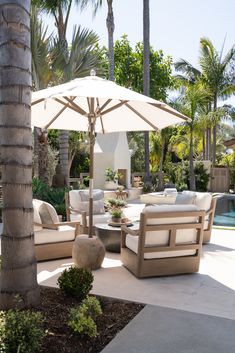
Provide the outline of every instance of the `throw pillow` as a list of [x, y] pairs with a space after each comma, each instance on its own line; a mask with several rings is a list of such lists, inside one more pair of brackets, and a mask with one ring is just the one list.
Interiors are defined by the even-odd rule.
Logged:
[[[93, 192], [93, 201], [102, 200], [104, 197], [104, 192], [102, 190], [98, 189], [94, 189]], [[89, 190], [80, 190], [79, 192], [81, 199], [81, 201], [89, 201]]]
[[54, 224], [60, 221], [57, 214], [53, 206], [45, 202], [42, 202], [42, 203], [39, 207], [38, 211], [41, 218], [42, 223], [45, 224]]

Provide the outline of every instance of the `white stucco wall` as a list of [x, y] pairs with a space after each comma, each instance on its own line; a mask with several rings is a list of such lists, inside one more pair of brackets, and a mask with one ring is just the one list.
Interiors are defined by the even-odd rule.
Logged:
[[96, 141], [94, 148], [94, 187], [103, 189], [105, 180], [105, 169], [110, 167], [115, 170], [122, 169], [127, 169], [127, 187], [130, 187], [131, 167], [131, 155], [129, 149], [126, 133], [124, 131], [119, 133], [97, 134]]

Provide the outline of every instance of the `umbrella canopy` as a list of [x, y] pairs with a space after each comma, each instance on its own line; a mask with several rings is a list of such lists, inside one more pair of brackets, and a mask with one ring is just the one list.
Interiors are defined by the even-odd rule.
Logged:
[[89, 223], [89, 234], [91, 237], [92, 227], [93, 202], [92, 198], [93, 192], [93, 161], [95, 133], [104, 133], [126, 131], [148, 131], [161, 129], [165, 127], [186, 121], [188, 118], [166, 104], [118, 85], [111, 81], [100, 78], [95, 76], [82, 77], [63, 84], [32, 93], [32, 125], [38, 127], [45, 129], [55, 129], [85, 131], [89, 131], [90, 135], [90, 194]]

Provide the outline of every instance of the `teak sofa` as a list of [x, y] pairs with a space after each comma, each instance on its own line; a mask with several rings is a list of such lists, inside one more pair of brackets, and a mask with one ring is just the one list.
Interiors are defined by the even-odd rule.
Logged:
[[202, 246], [205, 211], [198, 211], [195, 205], [163, 205], [159, 206], [148, 206], [141, 212], [140, 219], [140, 224], [138, 233], [125, 226], [122, 226], [121, 239], [121, 259], [124, 265], [128, 269], [136, 276], [140, 278], [144, 277], [172, 275], [189, 273], [198, 271]]

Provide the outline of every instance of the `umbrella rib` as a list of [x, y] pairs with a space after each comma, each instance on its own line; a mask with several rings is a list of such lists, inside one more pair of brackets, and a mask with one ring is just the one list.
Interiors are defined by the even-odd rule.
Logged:
[[157, 106], [158, 108], [163, 110], [167, 112], [173, 114], [171, 115], [175, 115], [175, 116], [180, 118], [186, 121], [190, 120], [191, 119], [178, 112], [173, 110], [173, 111], [166, 106], [168, 105], [158, 105], [154, 103], [149, 103], [150, 105]]
[[117, 104], [102, 112], [101, 111], [101, 108], [100, 111], [99, 113], [101, 114], [102, 113], [102, 115], [104, 115], [110, 112], [111, 111], [115, 110], [125, 104], [127, 104], [128, 101], [121, 101], [121, 102]]
[[69, 108], [73, 109], [71, 110], [75, 110], [75, 111], [80, 113], [82, 115], [87, 115], [86, 111], [85, 111], [73, 101], [76, 97], [75, 96], [73, 100], [67, 97], [63, 97], [70, 103], [71, 103], [72, 107], [70, 105]]
[[31, 103], [31, 107], [32, 106], [41, 102], [45, 100], [45, 98], [40, 98], [42, 99], [39, 99]]
[[97, 114], [100, 114], [105, 107], [113, 100], [109, 99], [101, 106], [103, 107], [101, 107], [97, 110]]
[[59, 116], [63, 113], [66, 108], [68, 108], [68, 104], [69, 104], [68, 102], [66, 106], [65, 104], [62, 109], [46, 124], [44, 128], [47, 129]]
[[135, 109], [127, 103], [125, 105], [132, 111], [142, 119], [155, 130], [158, 131], [159, 129], [141, 114]]

